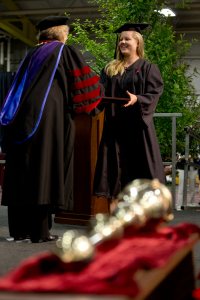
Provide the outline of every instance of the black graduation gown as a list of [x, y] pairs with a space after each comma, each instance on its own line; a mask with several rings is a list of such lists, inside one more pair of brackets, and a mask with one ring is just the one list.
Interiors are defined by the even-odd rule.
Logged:
[[[25, 71], [33, 65], [27, 81], [24, 88], [21, 101], [13, 120], [6, 126], [6, 164], [3, 188], [2, 205], [15, 206], [47, 205], [54, 209], [72, 210], [73, 206], [73, 155], [75, 131], [74, 118], [74, 113], [88, 113], [100, 102], [100, 86], [98, 77], [90, 69], [86, 64], [81, 53], [71, 46], [64, 46], [61, 52], [58, 61], [58, 54], [62, 43], [56, 42], [57, 44], [54, 50], [47, 55], [44, 63], [41, 59], [40, 66], [35, 67], [36, 59], [32, 61], [32, 57], [36, 56], [41, 46], [45, 48], [37, 57], [38, 60], [49, 49], [50, 45], [44, 45], [36, 47], [29, 52], [24, 61], [18, 74], [19, 80], [17, 87], [21, 85], [21, 78]], [[49, 82], [56, 59], [58, 64], [50, 87]], [[49, 86], [49, 92], [42, 113], [43, 99], [47, 92]], [[38, 125], [33, 135], [29, 134], [35, 125]], [[37, 118], [42, 114], [39, 123]]]
[[138, 100], [133, 106], [127, 107], [123, 107], [124, 104], [109, 103], [105, 104], [105, 116], [104, 127], [98, 155], [94, 181], [94, 194], [100, 196], [105, 196], [109, 198], [116, 197], [123, 187], [134, 179], [145, 178], [149, 179], [158, 178], [162, 184], [165, 182], [164, 171], [159, 147], [155, 131], [153, 119], [153, 115], [155, 111], [158, 100], [163, 90], [163, 81], [159, 70], [156, 65], [149, 62], [143, 59], [138, 59], [135, 63], [125, 70], [124, 74], [114, 76], [110, 78], [103, 71], [102, 79], [105, 89], [105, 96], [109, 97], [128, 98], [126, 91], [136, 94]]

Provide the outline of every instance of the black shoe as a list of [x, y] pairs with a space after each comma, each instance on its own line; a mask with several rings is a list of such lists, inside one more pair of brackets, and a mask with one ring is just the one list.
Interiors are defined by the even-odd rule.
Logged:
[[51, 241], [55, 241], [59, 238], [58, 237], [57, 235], [48, 235], [50, 236], [42, 240], [46, 242]]
[[58, 237], [57, 235], [50, 235], [46, 238], [38, 239], [32, 238], [31, 241], [33, 243], [39, 243], [46, 242], [55, 241], [59, 238]]
[[14, 237], [14, 241], [17, 243], [26, 242], [30, 242], [30, 236], [26, 235], [28, 236], [20, 237]]

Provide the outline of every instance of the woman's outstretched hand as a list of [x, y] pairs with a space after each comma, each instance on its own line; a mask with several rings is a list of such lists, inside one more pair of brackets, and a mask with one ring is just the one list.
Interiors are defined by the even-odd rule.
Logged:
[[123, 106], [126, 107], [133, 105], [137, 102], [137, 96], [133, 94], [128, 91], [126, 91], [126, 92], [130, 98], [131, 99], [127, 102], [129, 103], [127, 103]]

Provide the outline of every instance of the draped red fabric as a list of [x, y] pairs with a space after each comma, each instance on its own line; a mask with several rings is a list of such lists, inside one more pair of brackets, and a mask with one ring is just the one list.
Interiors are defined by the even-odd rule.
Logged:
[[123, 238], [116, 240], [111, 240], [103, 243], [97, 247], [95, 257], [88, 262], [70, 263], [63, 263], [60, 258], [54, 254], [49, 252], [39, 254], [31, 257], [25, 260], [15, 269], [0, 279], [0, 291], [39, 292], [54, 292], [84, 294], [104, 294], [136, 296], [139, 291], [138, 287], [134, 279], [134, 273], [140, 269], [150, 269], [163, 266], [167, 263], [169, 259], [177, 250], [190, 243], [190, 237], [192, 233], [196, 233], [200, 234], [200, 229], [197, 225], [186, 223], [171, 227], [161, 227], [154, 230], [146, 228], [137, 231], [133, 228], [125, 231]]

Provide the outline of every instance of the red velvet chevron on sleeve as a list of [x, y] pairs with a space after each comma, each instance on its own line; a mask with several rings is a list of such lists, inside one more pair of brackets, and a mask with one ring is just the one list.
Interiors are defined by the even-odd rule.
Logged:
[[89, 66], [86, 66], [81, 69], [79, 69], [73, 70], [69, 72], [70, 74], [74, 79], [72, 87], [72, 94], [75, 111], [78, 113], [89, 112], [95, 108], [99, 103], [101, 100], [101, 90], [99, 82], [99, 77], [93, 72], [91, 70]]
[[92, 111], [100, 102], [102, 98], [103, 94], [103, 88], [99, 81], [99, 77], [91, 69], [85, 62], [82, 54], [72, 47], [67, 47], [67, 59], [69, 67], [68, 72], [69, 77], [70, 75], [70, 80], [72, 85], [70, 86], [71, 90], [73, 103], [74, 105], [74, 109], [76, 113], [84, 113], [84, 112], [88, 113]]

